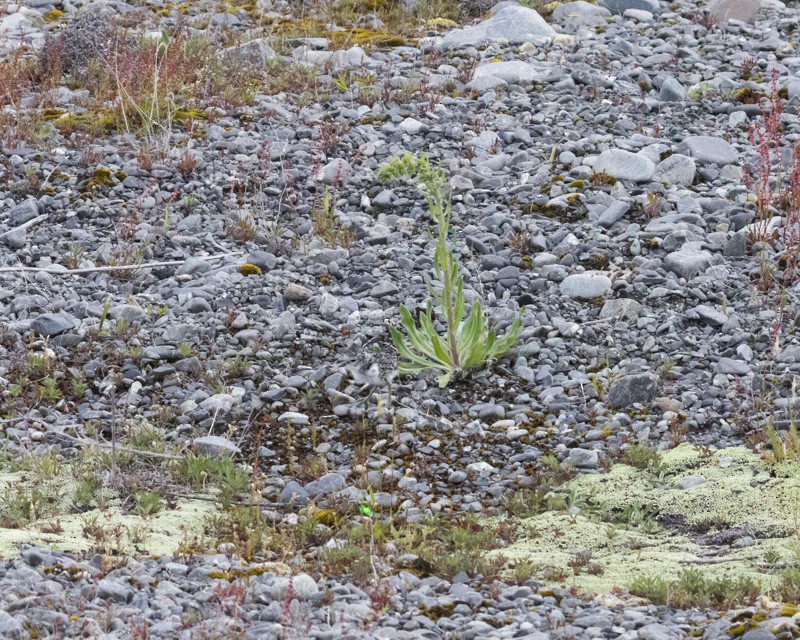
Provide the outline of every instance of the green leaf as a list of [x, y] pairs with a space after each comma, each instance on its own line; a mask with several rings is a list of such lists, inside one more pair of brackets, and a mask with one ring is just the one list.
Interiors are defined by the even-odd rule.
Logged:
[[[401, 315], [404, 310], [408, 317], [403, 319], [404, 326], [406, 326], [409, 341], [411, 346], [419, 352], [435, 363], [434, 366], [446, 368], [450, 365], [446, 356], [442, 358], [434, 339], [439, 339], [434, 330], [432, 334], [426, 330], [420, 331], [416, 327], [410, 313], [403, 307], [401, 307]], [[421, 322], [425, 317], [429, 323], [431, 310], [429, 306], [426, 312], [421, 315]]]
[[448, 384], [451, 378], [453, 372], [451, 371], [441, 375], [437, 379], [440, 388], [445, 388]]

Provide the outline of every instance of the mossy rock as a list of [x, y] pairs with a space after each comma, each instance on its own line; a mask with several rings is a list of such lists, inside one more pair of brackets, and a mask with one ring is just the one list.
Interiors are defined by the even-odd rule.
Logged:
[[408, 38], [383, 30], [376, 30], [364, 28], [358, 28], [347, 31], [333, 32], [328, 34], [328, 36], [334, 46], [340, 48], [348, 46], [393, 47], [409, 46], [413, 43]]

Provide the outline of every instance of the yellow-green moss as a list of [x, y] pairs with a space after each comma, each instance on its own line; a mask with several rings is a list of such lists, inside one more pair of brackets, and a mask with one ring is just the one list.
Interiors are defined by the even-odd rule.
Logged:
[[733, 95], [734, 100], [743, 104], [758, 104], [760, 100], [766, 97], [764, 93], [749, 87], [745, 87], [735, 91]]
[[92, 177], [88, 179], [85, 185], [85, 190], [91, 190], [100, 187], [109, 187], [115, 184], [114, 180], [112, 177], [112, 173], [109, 169], [102, 167], [97, 167], [94, 171]]
[[574, 180], [569, 183], [567, 187], [574, 188], [583, 188], [587, 185], [586, 184], [585, 180], [577, 179], [579, 180]]
[[249, 263], [245, 263], [239, 267], [239, 271], [241, 275], [246, 276], [257, 276], [262, 274], [262, 270], [256, 265]]
[[529, 270], [533, 268], [533, 263], [532, 258], [528, 255], [526, 255], [521, 258], [520, 264], [520, 268], [525, 270]]
[[459, 24], [454, 21], [446, 18], [439, 17], [430, 19], [426, 22], [426, 26], [430, 29], [449, 29], [457, 27]]
[[266, 568], [262, 566], [255, 566], [239, 569], [233, 569], [226, 571], [212, 571], [207, 576], [211, 579], [232, 581], [239, 579], [260, 576], [266, 572]]
[[351, 46], [393, 47], [408, 46], [412, 43], [407, 38], [384, 30], [376, 30], [364, 28], [355, 28], [355, 29], [329, 33], [328, 36], [334, 46], [338, 47]]
[[43, 14], [43, 21], [46, 23], [52, 23], [57, 21], [63, 18], [65, 14], [64, 12], [58, 9], [53, 9]]
[[41, 119], [47, 121], [56, 120], [66, 113], [62, 110], [54, 108], [49, 108], [43, 110], [40, 115]]
[[315, 521], [325, 526], [333, 528], [342, 523], [343, 519], [339, 513], [332, 509], [318, 509], [313, 512], [312, 517]]
[[177, 109], [173, 115], [173, 120], [176, 122], [183, 123], [189, 120], [206, 120], [206, 115], [200, 108], [180, 108], [182, 109]]

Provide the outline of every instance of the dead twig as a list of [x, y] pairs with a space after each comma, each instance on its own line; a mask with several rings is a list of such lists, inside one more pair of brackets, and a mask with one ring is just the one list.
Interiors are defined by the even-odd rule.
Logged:
[[[55, 275], [78, 275], [91, 273], [146, 269], [167, 266], [175, 266], [184, 264], [185, 260], [174, 260], [170, 261], [154, 262], [130, 265], [110, 266], [91, 267], [75, 269], [55, 269], [43, 267], [11, 266], [13, 267], [0, 267], [0, 273], [31, 272], [35, 273], [40, 272]], [[218, 260], [233, 256], [241, 255], [243, 252], [230, 252], [232, 253], [219, 254], [211, 256], [203, 256], [202, 260]]]

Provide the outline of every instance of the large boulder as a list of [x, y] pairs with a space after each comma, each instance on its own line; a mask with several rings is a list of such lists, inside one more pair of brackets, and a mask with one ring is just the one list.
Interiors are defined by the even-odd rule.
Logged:
[[738, 20], [744, 22], [753, 22], [761, 6], [761, 0], [712, 0], [708, 10], [715, 23], [720, 24], [724, 24], [731, 20]]
[[494, 41], [504, 40], [512, 44], [521, 44], [552, 36], [556, 33], [535, 10], [520, 6], [507, 6], [498, 11], [495, 15], [481, 23], [461, 29], [455, 29], [449, 32], [443, 37], [438, 46], [442, 51], [484, 45]]

